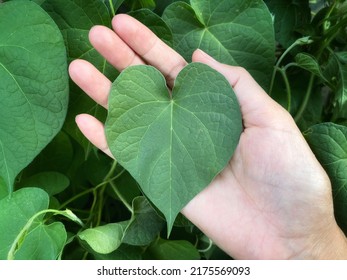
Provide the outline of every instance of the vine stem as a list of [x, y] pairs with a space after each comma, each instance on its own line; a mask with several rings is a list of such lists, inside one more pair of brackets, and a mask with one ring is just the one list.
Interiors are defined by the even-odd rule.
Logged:
[[283, 78], [283, 82], [284, 81], [287, 93], [287, 111], [290, 112], [291, 110], [291, 96], [292, 96], [290, 84], [288, 78], [286, 74], [286, 68], [278, 68], [277, 70], [280, 72]]
[[124, 170], [123, 170], [113, 177], [111, 177], [113, 174], [117, 165], [117, 161], [114, 161], [109, 171], [102, 182], [93, 188], [91, 188], [87, 189], [80, 193], [72, 197], [60, 205], [59, 209], [61, 209], [65, 207], [72, 202], [77, 199], [92, 192], [94, 192], [98, 189], [109, 183], [109, 181], [112, 181], [118, 178], [123, 174]]
[[206, 253], [207, 252], [211, 249], [213, 245], [213, 241], [210, 239], [209, 238], [209, 243], [207, 247], [203, 249], [201, 249], [197, 250], [201, 253]]
[[133, 210], [131, 206], [126, 200], [124, 197], [119, 191], [116, 185], [111, 181], [110, 182], [111, 187], [115, 193], [121, 201], [129, 211], [133, 214]]
[[312, 90], [315, 78], [315, 75], [313, 74], [311, 74], [308, 86], [306, 93], [304, 97], [304, 99], [299, 108], [294, 118], [295, 122], [298, 122], [302, 116], [304, 112], [306, 109], [307, 105], [308, 105]]
[[277, 71], [277, 70], [281, 69], [280, 65], [287, 54], [294, 48], [299, 45], [308, 44], [312, 43], [313, 41], [308, 38], [310, 37], [305, 37], [297, 40], [290, 46], [285, 50], [276, 63], [274, 67], [274, 68], [270, 84], [269, 95], [271, 96], [272, 94], [274, 83]]
[[[312, 73], [310, 77], [310, 78], [307, 90], [303, 101], [296, 114], [294, 118], [295, 122], [298, 122], [302, 116], [309, 102], [309, 101], [312, 91], [315, 78], [315, 74]], [[324, 40], [324, 42], [320, 47], [317, 53], [317, 61], [319, 61], [323, 53], [324, 49], [326, 49], [330, 44], [333, 39], [337, 36], [338, 32], [338, 31], [337, 29], [336, 31], [334, 27], [330, 29], [332, 30], [333, 29], [332, 33], [333, 33], [328, 39]], [[323, 21], [323, 22], [328, 21], [328, 19], [332, 12], [335, 8], [336, 6], [336, 2], [333, 2], [335, 3], [331, 6], [329, 11]], [[343, 21], [344, 22], [345, 18]]]

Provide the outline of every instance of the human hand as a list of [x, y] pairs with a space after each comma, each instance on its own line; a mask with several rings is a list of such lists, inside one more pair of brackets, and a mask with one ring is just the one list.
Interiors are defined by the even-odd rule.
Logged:
[[[223, 65], [198, 49], [193, 55], [192, 60], [206, 64], [223, 74], [233, 87], [239, 101], [243, 118], [244, 130], [241, 135], [238, 146], [228, 165], [214, 180], [211, 184], [194, 198], [182, 209], [182, 213], [196, 225], [220, 247], [235, 258], [252, 259], [327, 258], [347, 258], [347, 246], [345, 237], [334, 220], [330, 181], [326, 174], [314, 156], [288, 112], [270, 98], [243, 68]], [[167, 79], [168, 86], [172, 87], [176, 76], [187, 63], [183, 58], [157, 38], [149, 29], [127, 15], [117, 15], [113, 20], [113, 31], [105, 27], [95, 25], [90, 32], [90, 42], [119, 72], [131, 65], [149, 64], [159, 69]], [[69, 69], [71, 78], [89, 95], [102, 106], [107, 107], [107, 99], [112, 83], [92, 65], [84, 60], [74, 60]], [[76, 117], [77, 124], [84, 135], [97, 147], [112, 157], [107, 145], [103, 124], [90, 115], [83, 114]]]

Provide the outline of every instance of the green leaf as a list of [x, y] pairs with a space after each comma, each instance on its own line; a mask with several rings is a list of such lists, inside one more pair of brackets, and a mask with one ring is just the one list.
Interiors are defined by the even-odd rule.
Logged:
[[70, 182], [69, 180], [64, 174], [56, 172], [41, 172], [43, 173], [38, 173], [28, 178], [27, 178], [20, 182], [19, 186], [22, 187], [38, 187], [43, 189], [51, 196], [55, 195], [61, 192], [67, 188], [69, 186]]
[[[109, 79], [114, 80], [118, 73], [94, 48], [89, 42], [88, 35], [91, 28], [95, 25], [101, 25], [110, 27], [111, 23], [111, 18], [108, 10], [103, 1], [97, 0], [46, 0], [42, 6], [56, 22], [62, 32], [65, 42], [69, 61], [76, 59], [83, 59], [90, 62], [101, 72], [106, 75]], [[68, 115], [64, 127], [65, 131], [79, 143], [84, 147], [87, 156], [91, 150], [92, 145], [82, 134], [77, 127], [75, 121], [75, 115], [82, 113], [87, 113], [94, 116], [103, 122], [106, 117], [106, 112], [104, 108], [96, 103], [90, 98], [79, 88], [75, 84], [71, 82], [70, 87], [70, 95]]]
[[133, 204], [133, 215], [128, 225], [125, 230], [124, 234], [123, 243], [125, 243], [136, 246], [143, 246], [147, 245], [153, 241], [159, 234], [163, 227], [164, 223], [163, 219], [160, 217], [158, 215], [145, 197], [141, 196], [134, 199]]
[[189, 3], [189, 0], [159, 0], [161, 1], [157, 1], [156, 6], [154, 10], [154, 12], [158, 14], [158, 15], [162, 15], [167, 6], [168, 6], [174, 2], [179, 2], [177, 1]]
[[126, 244], [122, 244], [118, 249], [109, 254], [98, 254], [94, 252], [93, 255], [96, 260], [142, 260], [143, 248], [135, 246], [128, 245]]
[[0, 200], [0, 259], [6, 259], [9, 257], [17, 259], [55, 259], [60, 255], [66, 240], [66, 233], [64, 227], [61, 223], [56, 223], [48, 225], [44, 225], [42, 221], [42, 215], [38, 214], [48, 208], [49, 199], [48, 194], [41, 189], [37, 188], [23, 188], [13, 193], [12, 195]]
[[175, 219], [180, 210], [197, 194], [210, 183], [213, 179], [226, 165], [230, 159], [237, 145], [242, 129], [242, 121], [239, 105], [235, 95], [227, 80], [219, 73], [206, 65], [198, 63], [192, 63], [185, 67], [178, 76], [171, 94], [169, 94], [165, 80], [161, 73], [153, 67], [143, 65], [130, 67], [122, 72], [113, 85], [109, 99], [109, 113], [105, 127], [107, 140], [111, 151], [119, 163], [130, 172], [140, 185], [147, 198], [163, 213], [168, 223], [168, 232], [170, 232]]
[[334, 114], [335, 118], [343, 118], [347, 119], [347, 63], [344, 59], [345, 57], [345, 60], [347, 56], [347, 52], [343, 52], [341, 53], [337, 53], [337, 61], [339, 72], [339, 81], [337, 90], [335, 98], [335, 102], [336, 108]]
[[311, 13], [309, 3], [309, 1], [291, 0], [265, 0], [265, 2], [274, 16], [274, 23], [275, 29], [276, 39], [284, 48], [288, 48], [298, 37], [301, 37], [301, 33], [304, 29], [305, 25], [309, 25], [311, 18]]
[[112, 223], [104, 225], [87, 229], [79, 233], [78, 236], [81, 240], [85, 241], [96, 253], [104, 254], [108, 254], [116, 250], [121, 244], [123, 236], [123, 225], [116, 223]]
[[315, 57], [309, 54], [305, 53], [298, 53], [295, 57], [296, 62], [298, 66], [314, 74], [325, 81], [326, 81], [326, 79], [323, 74], [321, 70], [318, 62]]
[[110, 16], [113, 16], [118, 10], [125, 0], [102, 0], [105, 5], [106, 5], [110, 12]]
[[25, 168], [24, 172], [26, 176], [30, 176], [37, 173], [46, 172], [51, 172], [53, 171], [66, 174], [70, 168], [74, 161], [75, 163], [77, 156], [75, 151], [74, 151], [72, 142], [68, 135], [61, 130], [57, 135], [40, 153], [32, 162], [29, 166]]
[[67, 236], [64, 225], [59, 222], [55, 222], [48, 225], [40, 224], [27, 234], [23, 243], [20, 250], [16, 254], [16, 260], [54, 260], [58, 259], [61, 254], [67, 238]]
[[163, 41], [167, 44], [167, 45], [172, 46], [173, 42], [173, 37], [172, 33], [170, 29], [167, 25], [162, 19], [162, 18], [157, 15], [150, 10], [148, 9], [141, 9], [129, 13], [129, 16], [130, 15], [135, 18], [148, 27], [152, 31]]
[[200, 255], [197, 249], [189, 242], [185, 240], [173, 240], [175, 241], [169, 240], [160, 239], [149, 247], [146, 253], [148, 259], [163, 260], [200, 260]]
[[131, 10], [135, 10], [145, 8], [150, 9], [154, 9], [156, 5], [156, 4], [154, 0], [126, 0], [125, 3]]
[[218, 1], [210, 0], [191, 0], [191, 5], [181, 2], [176, 2], [171, 5], [164, 11], [163, 18], [172, 30], [174, 41], [174, 47], [187, 61], [191, 61], [191, 56], [193, 51], [198, 48], [202, 49], [221, 62], [232, 65], [239, 65], [245, 67], [253, 76], [262, 87], [267, 90], [269, 86], [271, 76], [275, 57], [275, 44], [273, 23], [271, 15], [266, 6], [262, 1], [254, 0], [233, 0], [235, 1], [225, 0]]
[[8, 194], [12, 192], [14, 180], [18, 173], [31, 162], [34, 158], [53, 138], [60, 130], [65, 119], [68, 97], [68, 83], [66, 53], [61, 33], [53, 21], [37, 4], [27, 1], [15, 1], [5, 3], [0, 5], [0, 108], [0, 174], [6, 185]]
[[334, 206], [336, 219], [340, 227], [347, 233], [347, 154], [347, 127], [330, 123], [321, 123], [323, 124], [318, 124], [310, 128], [305, 134], [305, 136], [311, 148], [319, 161], [325, 169], [332, 183], [333, 191]]

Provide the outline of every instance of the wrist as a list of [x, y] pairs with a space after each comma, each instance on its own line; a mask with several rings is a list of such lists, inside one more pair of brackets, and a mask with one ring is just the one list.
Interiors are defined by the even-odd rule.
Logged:
[[307, 240], [306, 244], [300, 252], [300, 253], [294, 255], [291, 259], [322, 260], [347, 260], [347, 239], [345, 235], [342, 231], [338, 226], [334, 220], [333, 224], [325, 230], [319, 233], [311, 235]]

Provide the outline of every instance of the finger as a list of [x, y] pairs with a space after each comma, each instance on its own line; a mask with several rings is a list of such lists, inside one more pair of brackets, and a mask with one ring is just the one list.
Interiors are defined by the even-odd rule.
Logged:
[[98, 120], [90, 115], [86, 114], [79, 114], [81, 115], [77, 115], [75, 120], [78, 126], [81, 131], [90, 142], [106, 154], [112, 158], [114, 158], [108, 147], [104, 130], [104, 125]]
[[166, 78], [168, 85], [172, 87], [174, 81], [178, 74], [187, 63], [182, 56], [168, 46], [155, 35], [151, 30], [135, 19], [125, 14], [120, 14], [115, 16], [112, 22], [113, 28], [118, 36], [136, 53], [145, 61], [149, 64], [159, 69]]
[[111, 88], [111, 82], [98, 70], [90, 63], [84, 60], [78, 59], [70, 63], [69, 68], [69, 73], [72, 80], [85, 92], [95, 101], [102, 106], [106, 108], [108, 99], [108, 94]]
[[244, 122], [244, 127], [255, 126], [262, 126], [277, 125], [279, 120], [282, 124], [283, 117], [287, 122], [290, 117], [287, 111], [270, 97], [244, 68], [236, 66], [232, 66], [220, 63], [204, 52], [200, 50], [196, 50], [193, 54], [192, 60], [195, 62], [205, 63], [225, 76], [233, 88], [239, 102]]
[[114, 32], [110, 29], [104, 26], [95, 26], [90, 29], [89, 35], [89, 39], [91, 43], [98, 52], [112, 65], [119, 71], [121, 71], [127, 67], [133, 65], [144, 64], [144, 61]]

